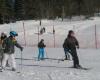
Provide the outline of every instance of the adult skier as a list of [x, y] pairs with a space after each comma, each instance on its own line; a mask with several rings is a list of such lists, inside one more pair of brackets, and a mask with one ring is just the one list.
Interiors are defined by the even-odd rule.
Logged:
[[22, 51], [23, 51], [23, 47], [20, 46], [20, 44], [18, 44], [15, 38], [15, 37], [19, 35], [14, 31], [11, 31], [10, 34], [10, 36], [4, 40], [3, 44], [4, 52], [4, 57], [2, 61], [2, 71], [5, 69], [7, 61], [9, 58], [10, 57], [11, 58], [12, 66], [12, 71], [16, 71], [16, 63], [14, 55], [15, 49], [15, 45], [17, 47]]
[[0, 61], [2, 66], [2, 57], [3, 53], [2, 44], [2, 40], [0, 38]]
[[75, 37], [75, 35], [74, 31], [70, 30], [67, 37], [65, 41], [65, 48], [69, 50], [67, 51], [71, 51], [68, 53], [70, 53], [73, 59], [73, 67], [76, 68], [81, 68], [81, 67], [79, 63], [79, 58], [78, 57], [76, 48], [80, 49], [79, 48], [79, 44], [78, 41]]
[[44, 43], [44, 39], [40, 39], [42, 40], [38, 43], [39, 52], [38, 56], [38, 60], [43, 60], [44, 58], [44, 53], [45, 53], [44, 49], [46, 46]]

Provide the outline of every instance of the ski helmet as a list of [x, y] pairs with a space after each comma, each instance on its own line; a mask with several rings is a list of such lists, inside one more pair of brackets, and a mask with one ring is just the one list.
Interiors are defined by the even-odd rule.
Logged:
[[10, 36], [18, 36], [18, 33], [14, 31], [10, 31], [9, 35], [10, 33]]

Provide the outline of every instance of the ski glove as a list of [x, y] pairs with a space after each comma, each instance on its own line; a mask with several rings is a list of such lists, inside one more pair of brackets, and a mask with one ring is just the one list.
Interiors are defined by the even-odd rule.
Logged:
[[20, 50], [23, 51], [23, 47], [21, 47]]
[[77, 46], [77, 49], [79, 49], [79, 46]]

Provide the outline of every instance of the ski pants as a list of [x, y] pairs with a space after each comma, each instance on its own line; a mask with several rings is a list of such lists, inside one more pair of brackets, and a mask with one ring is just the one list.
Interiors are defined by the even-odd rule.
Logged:
[[73, 59], [73, 61], [74, 67], [78, 65], [79, 65], [79, 60], [76, 49], [71, 49], [71, 53], [70, 53]]
[[12, 68], [15, 68], [16, 70], [16, 63], [14, 54], [12, 54], [4, 53], [2, 63], [2, 67], [5, 68], [8, 60], [10, 57], [11, 59]]
[[70, 57], [69, 53], [70, 53], [69, 49], [65, 48], [64, 47], [65, 57], [66, 59], [70, 59]]
[[44, 48], [39, 48], [38, 60], [44, 59], [44, 55], [45, 51], [44, 53]]

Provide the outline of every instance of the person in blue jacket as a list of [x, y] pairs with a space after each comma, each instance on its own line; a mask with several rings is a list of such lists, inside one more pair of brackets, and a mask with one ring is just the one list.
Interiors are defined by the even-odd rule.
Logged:
[[39, 52], [38, 56], [38, 60], [43, 60], [44, 59], [44, 55], [45, 53], [44, 49], [46, 46], [44, 43], [44, 39], [40, 39], [42, 40], [38, 43]]

